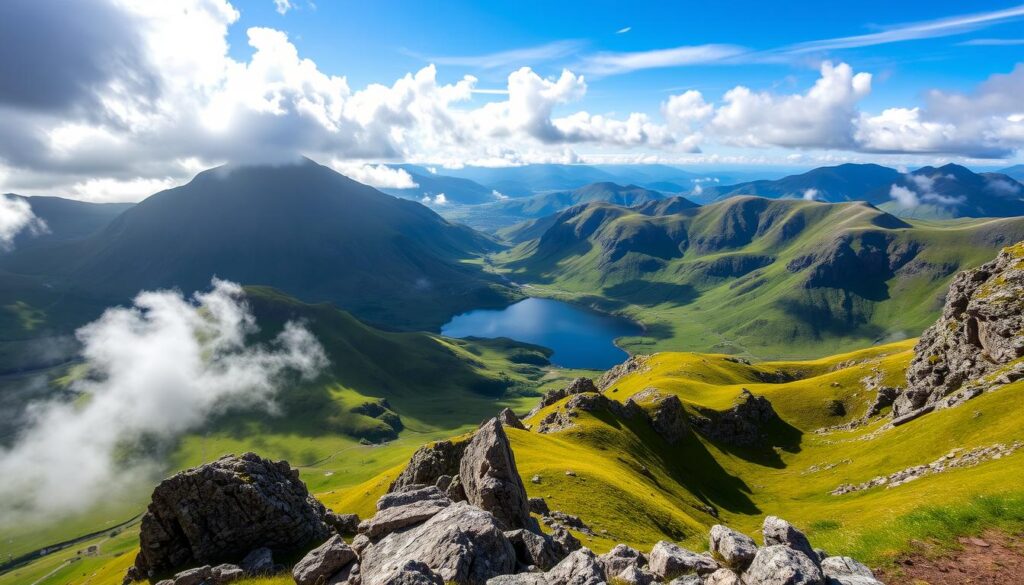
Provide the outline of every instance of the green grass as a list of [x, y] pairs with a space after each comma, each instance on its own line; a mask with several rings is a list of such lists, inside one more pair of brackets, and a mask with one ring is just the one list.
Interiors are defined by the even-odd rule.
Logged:
[[[736, 354], [759, 359], [821, 357], [873, 344], [915, 337], [934, 320], [941, 308], [941, 299], [954, 272], [991, 260], [1002, 245], [1024, 239], [1024, 219], [933, 221], [913, 220], [906, 224], [864, 204], [827, 204], [787, 200], [765, 202], [762, 210], [758, 199], [740, 197], [675, 215], [651, 217], [607, 204], [595, 204], [548, 230], [544, 236], [493, 256], [490, 267], [514, 281], [529, 284], [529, 294], [577, 302], [637, 320], [648, 328], [644, 335], [619, 340], [630, 353], [665, 351], [706, 351]], [[848, 238], [852, 255], [885, 239], [892, 239], [885, 250], [916, 249], [912, 262], [896, 274], [868, 273], [866, 263], [845, 269], [834, 263], [841, 282], [832, 286], [805, 286], [812, 268], [794, 269], [792, 263], [806, 256], [824, 253], [839, 237]]]

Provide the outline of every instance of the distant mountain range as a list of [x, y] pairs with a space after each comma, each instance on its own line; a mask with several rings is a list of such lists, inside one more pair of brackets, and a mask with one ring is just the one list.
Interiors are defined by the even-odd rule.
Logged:
[[1011, 177], [1019, 182], [1024, 182], [1024, 164], [1018, 164], [998, 171], [999, 173], [1004, 174]]
[[49, 196], [22, 196], [8, 193], [7, 196], [21, 199], [29, 203], [35, 216], [47, 223], [47, 230], [37, 233], [22, 233], [15, 237], [13, 244], [16, 249], [41, 246], [83, 238], [94, 233], [108, 224], [116, 217], [134, 205], [130, 203], [93, 203]]
[[495, 265], [514, 281], [554, 290], [558, 296], [629, 315], [649, 326], [645, 338], [626, 342], [626, 348], [646, 353], [669, 349], [743, 351], [757, 355], [790, 356], [836, 351], [899, 336], [913, 336], [934, 319], [950, 277], [960, 268], [977, 265], [1003, 246], [1024, 239], [1024, 217], [958, 223], [954, 226], [911, 223], [863, 202], [832, 204], [801, 200], [735, 196], [700, 207], [689, 207], [667, 200], [630, 208], [603, 203], [580, 205], [501, 234], [521, 244], [495, 258]]
[[776, 180], [761, 180], [733, 185], [705, 187], [691, 191], [688, 196], [698, 202], [707, 203], [741, 195], [753, 195], [771, 198], [802, 199], [831, 202], [862, 201], [868, 202], [900, 216], [929, 218], [988, 217], [1004, 217], [1024, 215], [1024, 186], [1004, 173], [975, 173], [962, 166], [949, 164], [937, 168], [928, 166], [906, 174], [887, 167], [871, 164], [844, 164], [838, 166], [817, 168], [802, 174], [789, 176]]
[[308, 160], [298, 164], [278, 166], [225, 166], [200, 173], [186, 185], [158, 193], [125, 211], [100, 231], [87, 238], [58, 245], [28, 247], [0, 257], [0, 270], [26, 278], [34, 278], [47, 287], [70, 290], [120, 303], [143, 289], [175, 287], [187, 292], [205, 289], [213, 275], [247, 284], [268, 285], [307, 301], [330, 301], [369, 322], [391, 328], [412, 329], [437, 327], [453, 314], [475, 307], [501, 305], [511, 294], [499, 279], [464, 261], [497, 248], [492, 240], [466, 227], [452, 224], [418, 203], [389, 196]]

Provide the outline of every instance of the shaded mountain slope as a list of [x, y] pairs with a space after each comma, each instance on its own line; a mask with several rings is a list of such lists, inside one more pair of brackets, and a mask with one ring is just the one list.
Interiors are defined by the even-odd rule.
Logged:
[[307, 160], [301, 163], [278, 166], [228, 166], [203, 172], [186, 185], [153, 195], [88, 239], [49, 249], [19, 251], [1, 260], [9, 272], [43, 277], [47, 284], [121, 301], [144, 289], [175, 287], [187, 291], [203, 289], [213, 275], [247, 284], [269, 285], [308, 301], [331, 301], [373, 323], [400, 328], [435, 327], [450, 315], [474, 306], [501, 304], [507, 291], [492, 277], [464, 261], [494, 248], [492, 241], [466, 227], [453, 225], [418, 203], [395, 198], [351, 180], [327, 168]]
[[425, 168], [416, 165], [401, 164], [390, 167], [405, 170], [418, 186], [406, 189], [386, 188], [380, 190], [399, 197], [419, 200], [425, 197], [435, 198], [440, 194], [444, 194], [446, 200], [451, 203], [475, 205], [495, 201], [496, 198], [491, 189], [468, 179], [432, 173]]
[[901, 175], [897, 170], [874, 164], [858, 164], [849, 163], [837, 166], [817, 168], [802, 174], [792, 175], [776, 180], [760, 180], [734, 185], [705, 187], [699, 195], [691, 193], [690, 197], [701, 202], [712, 202], [739, 195], [753, 195], [772, 198], [810, 198], [823, 201], [836, 202], [863, 200], [878, 204], [889, 200], [888, 193], [882, 193], [883, 189], [899, 180]]
[[572, 299], [635, 318], [648, 326], [646, 336], [622, 340], [630, 350], [719, 348], [725, 351], [764, 356], [820, 355], [882, 340], [917, 335], [938, 315], [942, 296], [954, 271], [979, 264], [1005, 244], [1024, 238], [1024, 218], [938, 224], [908, 222], [863, 203], [832, 204], [735, 196], [722, 202], [674, 214], [649, 216], [634, 210], [600, 203], [576, 207], [561, 213], [540, 236], [496, 257], [496, 263], [513, 280], [532, 284], [534, 293]]
[[83, 238], [96, 232], [107, 225], [123, 212], [135, 205], [130, 203], [93, 203], [49, 196], [30, 196], [26, 197], [9, 193], [8, 196], [19, 198], [29, 203], [34, 214], [47, 224], [47, 231], [35, 234], [21, 233], [14, 239], [14, 248], [21, 249]]

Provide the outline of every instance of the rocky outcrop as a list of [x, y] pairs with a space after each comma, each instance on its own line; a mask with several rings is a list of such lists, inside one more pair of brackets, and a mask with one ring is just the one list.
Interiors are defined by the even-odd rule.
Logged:
[[537, 433], [546, 434], [567, 430], [575, 425], [575, 419], [583, 412], [596, 412], [605, 411], [620, 419], [627, 419], [644, 413], [635, 401], [628, 401], [625, 405], [602, 394], [588, 392], [574, 395], [566, 401], [564, 405], [551, 412], [540, 421], [537, 426]]
[[458, 476], [463, 453], [468, 445], [468, 441], [441, 441], [422, 447], [415, 452], [407, 466], [392, 483], [389, 488], [389, 492], [399, 491], [414, 486], [435, 485], [442, 476], [454, 477]]
[[538, 403], [530, 412], [526, 418], [530, 418], [544, 408], [553, 404], [567, 397], [586, 393], [599, 394], [599, 390], [591, 378], [580, 377], [574, 379], [564, 388], [548, 391], [543, 395]]
[[646, 412], [652, 427], [668, 444], [677, 444], [689, 432], [689, 426], [685, 409], [681, 401], [676, 395], [663, 393], [654, 388], [648, 388], [632, 396], [629, 400], [638, 404]]
[[536, 529], [536, 524], [531, 517], [525, 488], [519, 476], [510, 444], [501, 424], [496, 418], [483, 423], [466, 449], [460, 465], [459, 475], [468, 502], [489, 512], [507, 529], [525, 528]]
[[502, 425], [509, 428], [513, 428], [521, 430], [526, 430], [526, 428], [517, 415], [509, 408], [504, 408], [499, 414], [497, 418]]
[[691, 422], [696, 430], [709, 439], [735, 446], [751, 446], [760, 444], [763, 440], [763, 427], [768, 423], [779, 418], [768, 399], [762, 396], [756, 396], [744, 387], [731, 409], [722, 412], [701, 408], [701, 415], [691, 417]]
[[[981, 393], [998, 383], [1007, 383], [1024, 377], [1024, 367], [1007, 369], [1007, 365], [1024, 356], [1024, 241], [1001, 251], [996, 259], [977, 268], [958, 273], [951, 283], [941, 317], [923, 333], [915, 348], [914, 356], [907, 371], [907, 386], [893, 404], [894, 423], [904, 422], [931, 410], [956, 405]], [[1006, 380], [1001, 382], [984, 378], [1002, 369], [1006, 369]]]
[[755, 556], [757, 549], [756, 543], [750, 537], [722, 525], [715, 525], [711, 528], [709, 542], [711, 555], [727, 567], [734, 569], [743, 570], [748, 566]]
[[628, 375], [645, 371], [649, 369], [647, 362], [651, 357], [647, 355], [634, 355], [622, 363], [605, 372], [598, 380], [596, 386], [602, 391], [606, 391], [622, 378]]
[[254, 549], [261, 547], [285, 551], [299, 549], [311, 543], [321, 542], [329, 536], [331, 530], [325, 521], [326, 508], [309, 494], [297, 471], [284, 462], [265, 460], [251, 452], [240, 456], [226, 456], [214, 462], [181, 472], [160, 483], [153, 492], [152, 500], [140, 524], [140, 550], [126, 580], [140, 580], [154, 575], [167, 574], [186, 567], [238, 560]]

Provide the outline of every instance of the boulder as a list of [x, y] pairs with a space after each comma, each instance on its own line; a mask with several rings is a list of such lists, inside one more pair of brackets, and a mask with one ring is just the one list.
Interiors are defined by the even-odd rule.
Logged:
[[407, 561], [414, 560], [424, 563], [447, 583], [451, 582], [461, 585], [483, 585], [489, 578], [513, 572], [516, 567], [516, 553], [511, 543], [502, 531], [502, 526], [492, 514], [463, 502], [459, 502], [446, 507], [421, 524], [387, 534], [375, 541], [362, 543], [360, 557], [360, 585], [384, 585], [398, 573]]
[[961, 272], [955, 276], [949, 288], [940, 318], [921, 335], [906, 373], [907, 387], [894, 401], [892, 413], [895, 420], [912, 420], [914, 414], [954, 405], [980, 394], [983, 387], [973, 392], [969, 386], [991, 384], [981, 379], [1024, 355], [1024, 241], [1002, 250], [995, 259], [977, 268]]
[[714, 572], [704, 578], [703, 585], [743, 585], [739, 576], [733, 571], [727, 568], [721, 568]]
[[435, 573], [424, 563], [418, 561], [410, 560], [404, 563], [391, 578], [386, 581], [386, 585], [444, 585], [444, 581], [439, 575]]
[[658, 577], [648, 570], [634, 565], [627, 568], [619, 574], [608, 577], [610, 578], [614, 577], [619, 582], [629, 585], [651, 585], [658, 581]]
[[504, 408], [499, 414], [497, 418], [502, 425], [506, 427], [522, 430], [526, 430], [525, 426], [516, 414], [510, 408]]
[[423, 501], [450, 502], [449, 498], [442, 490], [432, 485], [406, 491], [392, 492], [386, 494], [379, 498], [376, 504], [377, 511], [394, 507], [403, 506], [411, 503]]
[[762, 531], [765, 546], [782, 545], [802, 553], [816, 564], [819, 558], [805, 535], [788, 522], [775, 516], [767, 516], [763, 522]]
[[683, 575], [692, 574], [705, 575], [715, 572], [719, 567], [718, 563], [709, 556], [693, 552], [666, 541], [658, 541], [648, 556], [649, 569], [664, 580], [670, 580]]
[[237, 565], [231, 564], [221, 564], [212, 568], [211, 575], [211, 582], [217, 585], [224, 585], [245, 577], [245, 571]]
[[619, 575], [631, 567], [643, 567], [647, 565], [647, 558], [639, 551], [624, 544], [618, 544], [610, 551], [598, 557], [598, 561], [605, 573], [609, 578], [614, 577]]
[[259, 547], [249, 552], [240, 562], [240, 566], [247, 575], [265, 575], [275, 572], [276, 567], [271, 549], [264, 547]]
[[759, 549], [750, 565], [744, 573], [742, 578], [745, 585], [824, 585], [823, 575], [815, 563], [803, 553], [784, 545], [770, 545]]
[[672, 580], [669, 583], [669, 585], [703, 585], [703, 581], [700, 576], [694, 575], [685, 575]]
[[360, 521], [358, 515], [349, 513], [343, 514], [339, 514], [332, 511], [328, 510], [325, 516], [325, 522], [339, 534], [348, 535], [353, 535], [357, 532]]
[[606, 577], [594, 553], [588, 549], [582, 548], [569, 555], [553, 568], [545, 574], [546, 582], [550, 585], [598, 585], [606, 582]]
[[530, 512], [540, 515], [548, 514], [550, 510], [544, 498], [538, 497], [532, 497], [527, 499]]
[[507, 529], [525, 528], [537, 530], [536, 524], [530, 516], [526, 491], [518, 472], [512, 450], [501, 424], [494, 418], [482, 424], [465, 450], [460, 466], [459, 477], [468, 502], [492, 514]]
[[468, 445], [468, 441], [453, 442], [449, 441], [441, 441], [422, 447], [415, 452], [411, 458], [409, 463], [389, 487], [389, 492], [399, 491], [413, 485], [435, 485], [440, 477], [445, 475], [453, 477], [458, 475], [462, 455]]
[[868, 567], [849, 557], [827, 557], [821, 561], [821, 569], [828, 585], [883, 585], [874, 576], [872, 572]]
[[563, 559], [569, 553], [548, 536], [539, 534], [523, 529], [512, 530], [504, 533], [512, 544], [518, 561], [524, 567], [534, 567], [545, 571], [551, 569]]
[[173, 580], [174, 585], [203, 585], [211, 581], [212, 575], [212, 567], [208, 565], [190, 569], [175, 574]]
[[757, 547], [753, 539], [743, 534], [722, 525], [714, 525], [710, 531], [710, 551], [714, 557], [727, 567], [740, 570], [745, 569], [753, 559], [757, 551]]
[[582, 548], [581, 542], [565, 528], [559, 527], [554, 530], [550, 536], [552, 540], [557, 546], [559, 556], [564, 558], [570, 553]]
[[355, 551], [345, 543], [341, 536], [335, 535], [329, 539], [323, 544], [307, 553], [293, 568], [292, 575], [297, 585], [322, 585], [348, 565], [357, 559]]
[[492, 578], [487, 581], [487, 585], [548, 585], [547, 579], [544, 573], [517, 573], [519, 574], [500, 575], [496, 577]]
[[240, 456], [227, 456], [213, 462], [175, 474], [158, 485], [140, 525], [140, 549], [128, 578], [139, 579], [196, 565], [235, 561], [254, 548], [263, 547], [284, 551], [300, 550], [311, 543], [324, 541], [332, 532], [325, 521], [326, 509], [308, 492], [297, 471], [283, 461], [277, 462], [263, 459], [251, 452]]
[[427, 499], [410, 503], [406, 505], [387, 508], [379, 511], [371, 518], [360, 523], [358, 532], [372, 540], [409, 526], [419, 524], [431, 518], [452, 504], [449, 500], [431, 500]]

